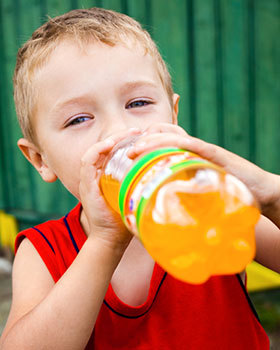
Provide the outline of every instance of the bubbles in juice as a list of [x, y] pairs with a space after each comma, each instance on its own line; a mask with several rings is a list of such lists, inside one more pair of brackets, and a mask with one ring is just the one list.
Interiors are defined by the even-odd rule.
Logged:
[[[233, 181], [230, 176], [229, 180], [226, 174], [210, 169], [190, 169], [179, 172], [169, 179], [153, 194], [144, 210], [140, 223], [141, 240], [153, 258], [168, 272], [178, 279], [196, 284], [205, 282], [211, 275], [222, 274], [232, 274], [241, 272], [253, 258], [255, 254], [254, 226], [259, 217], [259, 211], [255, 206], [249, 205], [241, 183]], [[231, 185], [231, 192], [227, 189]]]

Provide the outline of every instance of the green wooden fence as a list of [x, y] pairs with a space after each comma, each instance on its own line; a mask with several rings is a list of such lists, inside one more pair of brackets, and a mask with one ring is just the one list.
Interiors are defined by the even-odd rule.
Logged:
[[20, 136], [15, 114], [12, 95], [12, 77], [17, 49], [22, 43], [27, 40], [35, 29], [46, 20], [47, 15], [52, 17], [74, 8], [85, 8], [95, 6], [113, 9], [130, 15], [138, 20], [150, 31], [170, 69], [175, 89], [181, 96], [179, 119], [181, 125], [190, 133], [206, 140], [220, 145], [252, 161], [270, 171], [280, 173], [280, 38], [280, 0], [94, 0], [0, 0], [0, 106], [1, 110], [0, 121], [0, 207], [15, 214], [19, 219], [22, 227], [52, 216], [62, 215], [77, 202], [63, 188], [60, 183], [50, 184], [44, 183], [19, 152], [15, 143]]

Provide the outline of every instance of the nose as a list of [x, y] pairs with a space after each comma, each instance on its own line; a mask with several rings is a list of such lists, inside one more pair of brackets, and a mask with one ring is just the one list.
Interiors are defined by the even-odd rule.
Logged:
[[107, 123], [105, 123], [102, 137], [103, 139], [111, 136], [115, 134], [124, 133], [125, 133], [126, 130], [128, 134], [129, 133], [129, 129], [134, 128], [140, 129], [139, 125], [135, 125], [135, 119], [133, 123], [132, 118], [126, 118], [125, 116], [118, 114], [117, 116], [116, 114], [109, 118], [107, 119]]

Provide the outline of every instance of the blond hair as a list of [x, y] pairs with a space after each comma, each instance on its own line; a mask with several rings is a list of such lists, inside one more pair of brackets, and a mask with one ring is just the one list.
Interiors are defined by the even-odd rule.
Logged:
[[131, 43], [139, 45], [144, 49], [145, 53], [149, 54], [154, 57], [160, 78], [169, 98], [171, 106], [173, 93], [170, 75], [166, 66], [154, 42], [147, 31], [143, 29], [139, 23], [130, 17], [113, 11], [100, 8], [74, 10], [60, 16], [51, 19], [36, 30], [28, 41], [20, 48], [18, 52], [14, 76], [14, 97], [17, 115], [24, 137], [34, 142], [36, 140], [36, 136], [32, 127], [31, 119], [36, 103], [36, 92], [34, 86], [34, 75], [46, 62], [57, 45], [62, 41], [68, 38], [75, 39], [77, 43], [83, 45], [92, 42], [102, 42], [112, 46], [118, 43], [126, 44]]

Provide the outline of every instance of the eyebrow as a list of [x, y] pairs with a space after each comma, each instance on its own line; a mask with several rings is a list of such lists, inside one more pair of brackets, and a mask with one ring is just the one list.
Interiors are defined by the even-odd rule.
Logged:
[[[140, 81], [130, 81], [123, 84], [120, 88], [120, 94], [123, 94], [132, 90], [134, 90], [138, 88], [146, 87], [156, 89], [158, 88], [156, 83], [152, 81], [146, 80]], [[60, 102], [56, 105], [54, 107], [52, 112], [54, 113], [60, 110], [69, 106], [81, 103], [86, 103], [89, 99], [93, 100], [92, 95], [91, 97], [88, 93], [83, 95], [74, 97]]]
[[83, 103], [88, 100], [88, 96], [86, 95], [81, 95], [83, 96], [79, 96], [67, 99], [67, 100], [60, 102], [56, 105], [54, 107], [52, 111], [54, 113], [60, 110], [69, 106], [81, 103]]
[[155, 89], [157, 88], [157, 84], [155, 82], [147, 80], [142, 80], [144, 81], [131, 81], [126, 83], [121, 86], [120, 91], [123, 92], [129, 91], [135, 89], [143, 87], [155, 88]]

